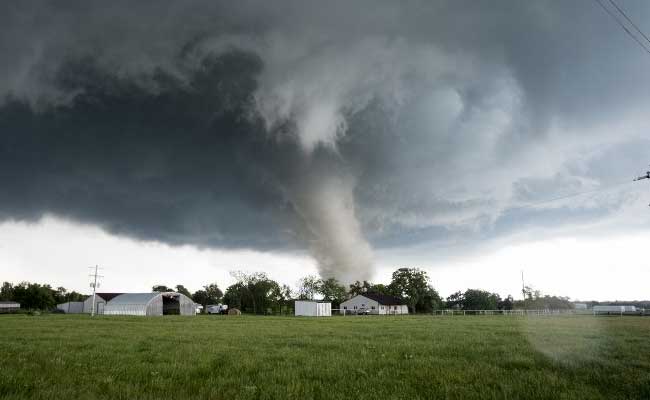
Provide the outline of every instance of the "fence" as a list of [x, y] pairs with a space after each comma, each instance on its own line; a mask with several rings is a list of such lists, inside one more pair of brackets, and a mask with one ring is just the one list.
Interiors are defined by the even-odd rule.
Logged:
[[526, 310], [460, 310], [449, 309], [445, 310], [434, 310], [433, 315], [496, 315], [525, 316], [540, 316], [563, 315], [590, 315], [593, 313], [589, 310], [561, 309], [554, 309], [556, 310], [548, 309]]

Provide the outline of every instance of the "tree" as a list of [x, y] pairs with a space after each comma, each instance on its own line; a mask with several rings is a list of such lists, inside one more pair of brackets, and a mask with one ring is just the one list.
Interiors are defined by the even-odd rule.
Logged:
[[176, 292], [180, 293], [188, 297], [192, 298], [192, 296], [188, 289], [186, 288], [182, 285], [178, 284], [177, 286], [176, 284]]
[[364, 293], [369, 292], [373, 285], [369, 282], [365, 280], [363, 282], [357, 281], [349, 285], [349, 289], [348, 293], [350, 297], [353, 297]]
[[0, 301], [14, 301], [14, 288], [12, 283], [8, 282], [3, 282], [3, 284], [1, 288], [0, 289]]
[[462, 308], [463, 306], [464, 300], [464, 296], [462, 292], [458, 291], [454, 293], [447, 297], [446, 302], [446, 307], [449, 308]]
[[347, 297], [347, 293], [345, 287], [341, 284], [334, 278], [328, 278], [330, 279], [323, 280], [320, 286], [320, 292], [323, 296], [323, 299], [332, 303], [336, 309]]
[[152, 287], [152, 291], [155, 292], [172, 292], [174, 291], [173, 288], [168, 287], [164, 285], [155, 285]]
[[404, 300], [414, 313], [418, 310], [418, 303], [420, 311], [425, 311], [427, 307], [427, 302], [432, 302], [435, 297], [439, 298], [438, 294], [429, 284], [429, 279], [426, 272], [417, 268], [400, 268], [393, 273], [391, 282], [388, 287], [392, 294]]
[[283, 291], [278, 283], [268, 278], [266, 274], [262, 272], [247, 273], [240, 271], [234, 271], [230, 274], [238, 281], [227, 288], [224, 298], [230, 307], [236, 306], [243, 311], [249, 311], [255, 313], [265, 313], [270, 309], [279, 309], [281, 305], [281, 295]]
[[496, 310], [501, 300], [500, 296], [497, 294], [482, 290], [476, 289], [467, 289], [464, 294], [463, 309], [468, 310]]
[[83, 301], [87, 297], [75, 291], [68, 292], [64, 287], [58, 287], [57, 289], [52, 291], [53, 296], [56, 304], [71, 302]]
[[13, 288], [13, 301], [17, 301], [21, 304], [21, 308], [46, 310], [53, 308], [56, 304], [54, 296], [54, 290], [48, 285], [41, 285], [36, 283], [22, 282]]
[[298, 283], [298, 298], [305, 300], [314, 300], [315, 296], [320, 293], [322, 282], [322, 280], [312, 275], [308, 275], [308, 276], [301, 278]]
[[221, 303], [223, 296], [223, 294], [216, 283], [212, 283], [203, 287], [203, 289], [196, 291], [191, 297], [193, 301], [204, 306], [204, 311], [208, 305]]
[[512, 310], [514, 306], [514, 300], [512, 296], [513, 295], [509, 295], [497, 305], [500, 310]]
[[212, 283], [203, 287], [209, 297], [214, 303], [218, 303], [222, 301], [223, 293], [216, 283]]

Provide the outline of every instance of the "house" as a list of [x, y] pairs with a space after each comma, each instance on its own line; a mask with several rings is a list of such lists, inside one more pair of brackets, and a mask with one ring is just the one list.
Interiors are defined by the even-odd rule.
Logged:
[[408, 308], [402, 300], [393, 296], [376, 293], [362, 293], [346, 301], [341, 303], [340, 308], [342, 314], [356, 314], [363, 313], [383, 315], [394, 314], [408, 314]]
[[20, 303], [12, 301], [0, 301], [0, 313], [6, 313], [18, 311], [20, 308]]
[[298, 316], [331, 316], [331, 302], [324, 302], [304, 300], [296, 300], [294, 310], [295, 308], [295, 315]]

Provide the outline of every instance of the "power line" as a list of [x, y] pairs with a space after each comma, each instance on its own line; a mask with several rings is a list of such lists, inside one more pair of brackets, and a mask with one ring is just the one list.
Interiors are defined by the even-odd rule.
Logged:
[[595, 193], [610, 189], [627, 184], [631, 183], [631, 181], [624, 181], [605, 186], [598, 187], [598, 188], [580, 192], [578, 192], [558, 197], [552, 198], [547, 199], [536, 202], [521, 204], [521, 205], [508, 208], [504, 211], [510, 211], [520, 209], [527, 208], [554, 202], [575, 197], [582, 195]]
[[614, 0], [609, 0], [609, 1], [617, 10], [634, 28], [649, 44], [650, 42], [650, 38], [648, 38], [645, 34], [630, 18], [624, 10], [620, 7], [618, 5]]
[[643, 44], [636, 35], [633, 34], [627, 27], [623, 21], [599, 0], [595, 0], [607, 14], [611, 16], [624, 31], [640, 46], [641, 46], [646, 53], [650, 54], [650, 49]]

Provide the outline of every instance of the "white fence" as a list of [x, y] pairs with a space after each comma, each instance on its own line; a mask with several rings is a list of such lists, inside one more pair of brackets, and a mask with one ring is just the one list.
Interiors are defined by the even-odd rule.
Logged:
[[522, 316], [536, 316], [559, 315], [590, 315], [592, 314], [591, 310], [561, 309], [555, 309], [519, 310], [460, 310], [448, 309], [446, 310], [435, 310], [432, 315], [448, 315], [452, 316], [457, 315], [499, 315]]

